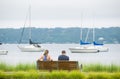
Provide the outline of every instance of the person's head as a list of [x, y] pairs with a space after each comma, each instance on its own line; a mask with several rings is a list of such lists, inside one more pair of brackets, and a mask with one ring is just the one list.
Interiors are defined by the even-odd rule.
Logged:
[[47, 50], [45, 50], [44, 55], [48, 55], [49, 51]]
[[65, 55], [66, 53], [66, 51], [64, 50], [62, 50], [62, 55]]

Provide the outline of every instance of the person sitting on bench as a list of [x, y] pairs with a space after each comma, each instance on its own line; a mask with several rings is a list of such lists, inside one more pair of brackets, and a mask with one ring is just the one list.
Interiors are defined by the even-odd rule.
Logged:
[[47, 50], [45, 50], [44, 54], [41, 56], [39, 60], [42, 61], [52, 61], [51, 57], [50, 56], [49, 54], [48, 56], [49, 51]]
[[58, 60], [69, 60], [69, 58], [66, 54], [66, 51], [64, 50], [62, 50], [62, 56], [61, 54], [58, 58]]

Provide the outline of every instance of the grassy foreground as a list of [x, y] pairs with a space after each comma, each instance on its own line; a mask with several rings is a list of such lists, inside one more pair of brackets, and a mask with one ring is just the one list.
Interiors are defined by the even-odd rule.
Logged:
[[83, 65], [83, 68], [81, 73], [80, 70], [74, 71], [75, 70], [71, 71], [54, 71], [50, 72], [46, 71], [41, 71], [37, 70], [36, 65], [35, 63], [31, 64], [19, 64], [14, 66], [12, 65], [8, 65], [4, 63], [0, 63], [0, 79], [120, 79], [120, 66], [114, 65], [113, 64], [109, 65], [95, 64], [87, 64]]
[[[95, 64], [83, 64], [83, 66], [82, 71], [85, 72], [120, 72], [120, 66], [119, 65], [115, 65], [113, 64], [109, 65]], [[30, 63], [26, 64], [21, 64], [13, 65], [9, 65], [4, 63], [0, 63], [0, 70], [5, 71], [24, 71], [33, 70], [37, 70], [37, 68], [36, 63], [28, 64]]]
[[46, 72], [41, 72], [33, 70], [29, 71], [20, 71], [10, 72], [6, 72], [0, 71], [0, 79], [120, 79], [120, 72], [115, 72], [111, 73], [107, 72], [89, 72], [85, 73], [87, 72], [73, 71], [69, 71], [71, 72], [65, 71], [60, 71]]
[[15, 65], [11, 65], [3, 63], [0, 63], [0, 70], [5, 71], [25, 71], [32, 70], [36, 70], [36, 64], [32, 63], [32, 64], [27, 63], [29, 64], [20, 64], [22, 63]]

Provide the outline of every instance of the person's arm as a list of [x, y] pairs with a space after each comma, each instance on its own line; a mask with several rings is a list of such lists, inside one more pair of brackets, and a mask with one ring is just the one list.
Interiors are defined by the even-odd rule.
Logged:
[[69, 60], [69, 56], [67, 56], [67, 60]]
[[48, 57], [48, 61], [52, 61], [52, 59], [49, 55]]
[[58, 56], [58, 60], [60, 60], [60, 56]]
[[39, 60], [42, 61], [43, 61], [43, 55], [42, 55]]
[[69, 56], [68, 59], [69, 61]]

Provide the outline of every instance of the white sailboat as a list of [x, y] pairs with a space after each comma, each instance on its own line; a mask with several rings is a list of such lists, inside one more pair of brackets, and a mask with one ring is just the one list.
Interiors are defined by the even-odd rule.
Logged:
[[94, 48], [98, 49], [98, 52], [108, 52], [109, 50], [107, 47], [103, 46], [95, 45]]
[[[91, 43], [85, 42], [83, 42], [81, 39], [80, 41], [80, 46], [78, 47], [72, 47], [68, 49], [73, 53], [98, 53], [100, 51], [98, 49], [94, 47]], [[82, 40], [82, 32], [81, 33], [81, 38]], [[82, 27], [81, 30], [82, 31]]]
[[[82, 30], [83, 32], [82, 28], [83, 24], [82, 26], [82, 20], [81, 21], [81, 26], [80, 39], [80, 46], [78, 47], [72, 47], [68, 49], [73, 53], [98, 53], [99, 51], [99, 50], [91, 45], [91, 43], [85, 42], [87, 41], [83, 42], [82, 35]], [[86, 40], [87, 40], [89, 32], [89, 29], [88, 32], [86, 36]], [[82, 19], [82, 15], [81, 18]]]
[[[88, 37], [89, 31], [88, 29], [88, 33], [87, 33], [85, 42], [83, 42], [82, 35], [82, 25], [83, 27], [82, 22], [82, 14], [81, 17], [81, 33], [80, 42], [80, 46], [78, 47], [69, 48], [72, 53], [91, 53], [104, 52], [108, 52], [108, 48], [104, 46], [103, 42], [102, 44], [96, 43], [95, 38], [95, 28], [93, 28], [93, 31], [92, 29], [93, 33], [93, 43], [90, 43], [86, 42], [86, 41]], [[94, 26], [94, 22], [93, 25]]]
[[[97, 43], [95, 42], [95, 32], [93, 28], [93, 43], [83, 42], [82, 40], [80, 41], [80, 46], [78, 47], [69, 48], [72, 53], [97, 53], [97, 52], [108, 52], [109, 49], [107, 47], [105, 47], [103, 43], [100, 44], [100, 43]], [[81, 39], [82, 39], [82, 32], [81, 32]], [[88, 33], [87, 33], [87, 36], [88, 36]], [[87, 40], [87, 37], [86, 37]], [[81, 30], [81, 31], [83, 31]]]
[[73, 53], [95, 53], [99, 52], [97, 49], [91, 46], [81, 46], [77, 47], [69, 48], [69, 50]]
[[0, 50], [0, 55], [7, 55], [8, 51], [6, 50]]
[[18, 46], [19, 49], [23, 52], [40, 52], [44, 51], [44, 49], [40, 47], [36, 46], [33, 45], [35, 44], [29, 44], [31, 45], [22, 46]]
[[[41, 52], [45, 50], [41, 47], [41, 46], [36, 43], [33, 43], [31, 40], [31, 5], [29, 5], [29, 28], [30, 26], [29, 35], [29, 44], [24, 46], [25, 45], [18, 45], [18, 48], [23, 52]], [[27, 16], [26, 17], [27, 19]]]
[[99, 52], [108, 52], [109, 49], [106, 47], [105, 47], [103, 43], [99, 44], [101, 43], [96, 43], [95, 40], [95, 31], [93, 27], [93, 47], [97, 49], [98, 49]]
[[[0, 55], [7, 55], [8, 51], [4, 49], [0, 48]], [[4, 43], [0, 42], [0, 46], [4, 45], [2, 44]]]

